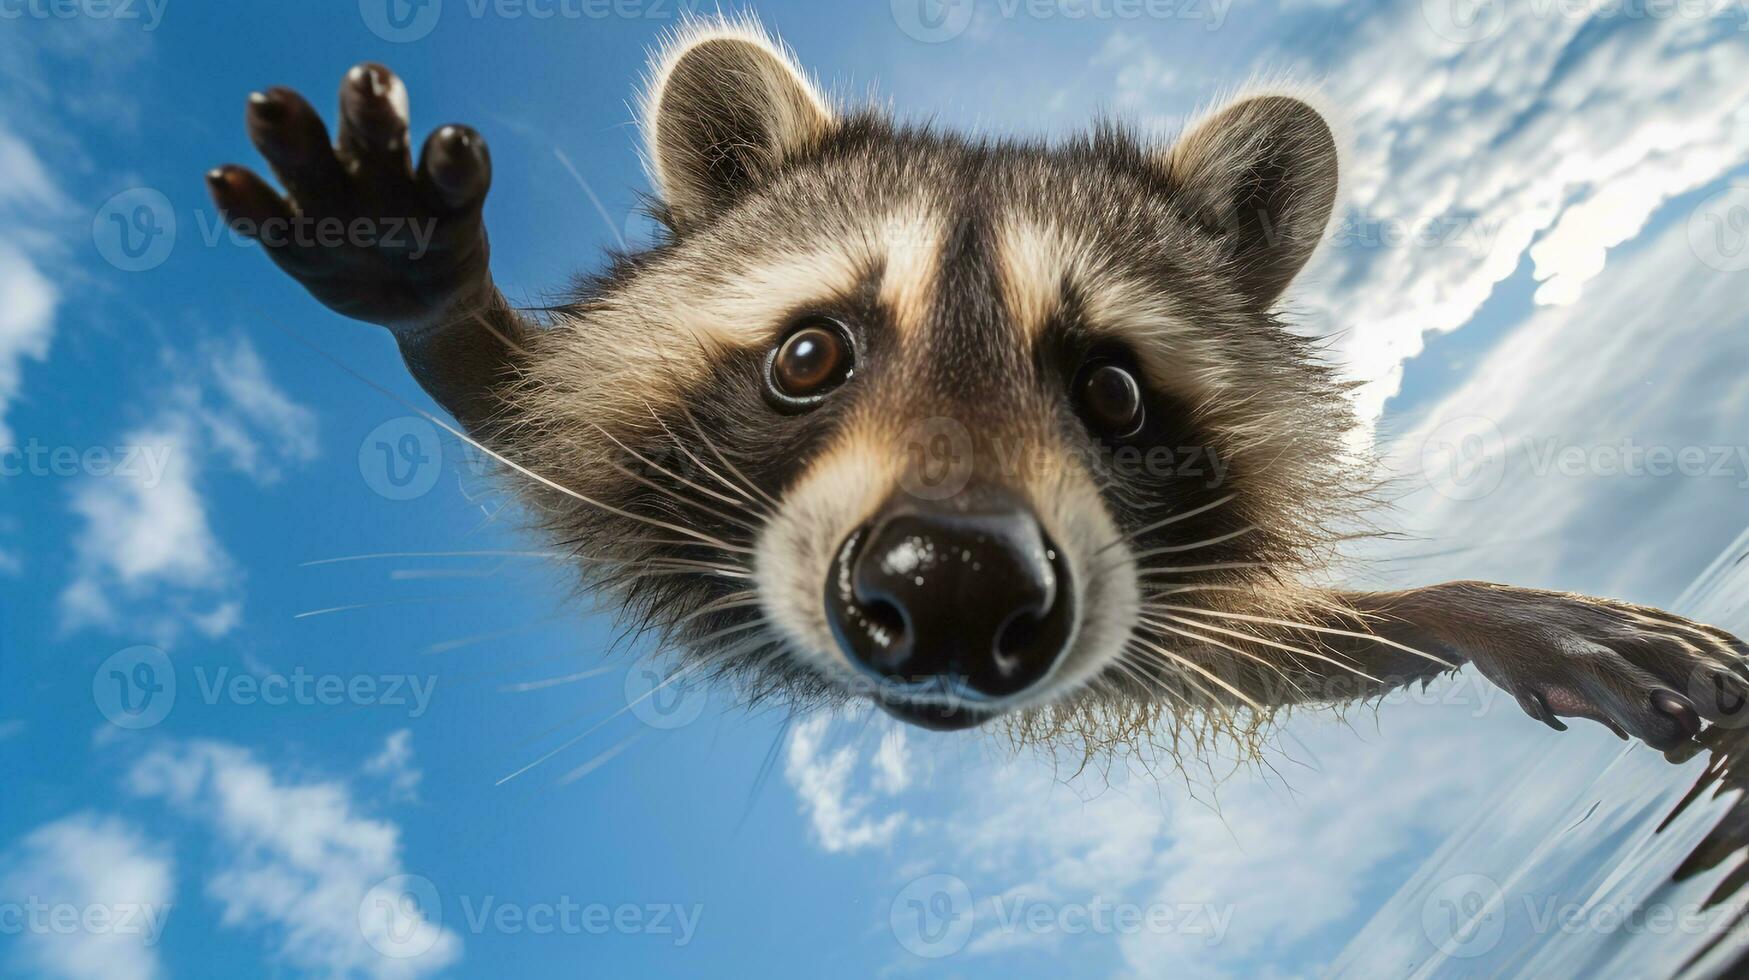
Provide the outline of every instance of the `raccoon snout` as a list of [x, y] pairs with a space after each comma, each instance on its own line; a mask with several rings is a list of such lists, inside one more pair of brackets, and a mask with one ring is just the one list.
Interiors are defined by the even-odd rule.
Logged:
[[1057, 664], [1074, 629], [1075, 596], [1068, 565], [1027, 505], [1007, 495], [984, 494], [974, 505], [963, 499], [925, 506], [911, 500], [889, 505], [871, 522], [849, 535], [839, 550], [826, 582], [826, 612], [837, 642], [853, 664], [876, 683], [875, 701], [897, 717], [928, 728], [953, 729], [976, 725], [1000, 712], [1000, 702], [1042, 683]]

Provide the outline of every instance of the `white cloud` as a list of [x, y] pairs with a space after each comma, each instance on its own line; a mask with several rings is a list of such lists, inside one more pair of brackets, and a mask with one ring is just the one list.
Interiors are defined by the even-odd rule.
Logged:
[[364, 773], [385, 779], [395, 799], [416, 800], [418, 787], [424, 774], [413, 763], [412, 731], [404, 728], [391, 733], [387, 738], [381, 751], [364, 764]]
[[[1720, 22], [1687, 18], [1590, 20], [1509, 4], [1498, 7], [1509, 20], [1486, 40], [1466, 45], [1441, 41], [1426, 25], [1421, 4], [1388, 5], [1329, 73], [1328, 88], [1353, 128], [1346, 182], [1350, 224], [1310, 268], [1310, 282], [1297, 294], [1323, 331], [1332, 332], [1356, 376], [1370, 382], [1358, 400], [1364, 416], [1374, 420], [1400, 383], [1402, 362], [1420, 352], [1426, 335], [1462, 327], [1528, 253], [1542, 304], [1571, 303], [1604, 270], [1608, 250], [1634, 237], [1659, 205], [1749, 162], [1749, 134], [1740, 109], [1749, 98], [1749, 50], [1736, 32], [1736, 12], [1727, 6]], [[1418, 244], [1380, 245], [1370, 241], [1386, 230], [1427, 236]]]
[[[1184, 760], [1197, 785], [1173, 772], [1170, 758], [1132, 759], [1077, 772], [1079, 757], [957, 758], [965, 739], [908, 739], [903, 770], [933, 769], [937, 777], [925, 784], [909, 779], [889, 798], [893, 722], [876, 737], [861, 735], [861, 718], [832, 723], [816, 717], [795, 731], [789, 751], [808, 760], [787, 770], [824, 852], [843, 852], [877, 844], [891, 849], [894, 895], [920, 876], [950, 874], [967, 884], [975, 917], [967, 943], [951, 962], [962, 967], [1035, 948], [1059, 954], [1081, 975], [1237, 977], [1303, 973], [1366, 920], [1379, 874], [1456, 826], [1499, 777], [1494, 765], [1451, 765], [1451, 759], [1508, 759], [1537, 752], [1540, 739], [1600, 740], [1619, 745], [1601, 727], [1556, 734], [1525, 718], [1512, 700], [1467, 673], [1412, 696], [1400, 693], [1378, 711], [1354, 710], [1347, 725], [1318, 712], [1292, 720], [1264, 768], [1228, 769], [1220, 759]], [[1137, 910], [1138, 919], [1163, 910], [1167, 925], [1095, 932], [1069, 912], [1121, 906]], [[878, 805], [896, 812], [882, 822], [870, 815]], [[1047, 912], [1042, 927], [1027, 923], [1031, 911]]]
[[118, 819], [81, 813], [35, 828], [0, 855], [0, 901], [6, 904], [14, 946], [13, 961], [17, 968], [40, 976], [85, 980], [150, 980], [163, 975], [156, 947], [171, 910], [175, 890], [174, 865], [164, 848], [146, 839], [139, 831]]
[[893, 812], [877, 818], [864, 812], [881, 805], [869, 794], [853, 789], [853, 781], [861, 771], [855, 746], [848, 744], [830, 745], [833, 723], [830, 715], [820, 714], [798, 721], [790, 737], [784, 772], [794, 788], [820, 846], [828, 852], [845, 852], [890, 843], [906, 821], [904, 813]]
[[[143, 475], [90, 478], [73, 493], [72, 510], [84, 523], [74, 545], [77, 576], [62, 597], [63, 618], [68, 624], [119, 626], [117, 604], [156, 605], [159, 598], [169, 592], [176, 619], [196, 612], [191, 606], [234, 579], [231, 562], [211, 529], [205, 502], [197, 486], [199, 441], [188, 416], [169, 412], [157, 425], [126, 433], [122, 444], [168, 450], [168, 464], [156, 485]], [[154, 614], [151, 632], [161, 634], [175, 625]]]
[[60, 294], [50, 280], [14, 245], [0, 236], [0, 311], [0, 447], [14, 446], [18, 443], [6, 420], [6, 411], [22, 391], [24, 368], [26, 360], [42, 361], [48, 356]]
[[272, 382], [254, 346], [241, 337], [212, 350], [210, 380], [220, 396], [220, 408], [203, 413], [202, 419], [210, 436], [235, 467], [264, 483], [278, 478], [280, 460], [296, 463], [312, 461], [317, 453], [315, 413], [290, 398]]
[[[1669, 602], [1743, 528], [1743, 497], [1749, 492], [1749, 381], [1740, 368], [1749, 361], [1749, 310], [1741, 303], [1749, 272], [1727, 273], [1709, 268], [1691, 252], [1683, 223], [1677, 222], [1654, 238], [1634, 259], [1592, 285], [1575, 305], [1541, 310], [1503, 339], [1456, 388], [1391, 445], [1392, 459], [1406, 489], [1418, 486], [1397, 507], [1407, 531], [1438, 542], [1390, 549], [1434, 556], [1398, 560], [1393, 575], [1418, 578], [1479, 577], [1616, 596], [1651, 603]], [[1471, 432], [1485, 436], [1469, 483], [1452, 483], [1437, 454], [1431, 470], [1423, 470], [1423, 449]], [[1656, 475], [1654, 454], [1670, 454], [1665, 475]], [[1685, 471], [1679, 460], [1685, 452], [1694, 464]]]
[[206, 892], [222, 908], [222, 925], [272, 938], [278, 958], [294, 970], [331, 975], [359, 975], [380, 978], [416, 977], [444, 969], [461, 955], [461, 937], [418, 914], [402, 911], [393, 952], [418, 953], [404, 957], [386, 956], [367, 939], [362, 907], [377, 885], [404, 874], [398, 825], [360, 813], [347, 786], [339, 782], [293, 781], [280, 778], [245, 749], [214, 742], [195, 741], [158, 748], [133, 765], [127, 785], [137, 796], [164, 799], [180, 812], [209, 826], [215, 837], [218, 867], [206, 880]]
[[54, 258], [61, 246], [43, 229], [70, 211], [70, 203], [31, 144], [0, 121], [0, 172], [8, 176], [0, 188], [0, 401], [0, 448], [18, 444], [6, 420], [9, 408], [22, 394], [26, 362], [46, 360], [54, 333], [55, 317], [63, 296], [52, 272], [45, 272], [44, 257]]
[[[1425, 19], [1439, 4], [1376, 4], [1332, 57], [1308, 61], [1302, 35], [1289, 38], [1229, 74], [1228, 83], [1252, 74], [1320, 80], [1349, 138], [1344, 170], [1345, 208], [1289, 304], [1308, 329], [1334, 337], [1333, 349], [1364, 385], [1356, 400], [1364, 419], [1374, 422], [1400, 383], [1403, 363], [1421, 352], [1426, 336], [1468, 324], [1499, 284], [1530, 259], [1539, 304], [1571, 304], [1604, 269], [1609, 251], [1636, 236], [1659, 205], [1749, 163], [1749, 46], [1741, 42], [1742, 10], [1725, 3], [1715, 18], [1566, 15], [1560, 5], [1495, 4], [1505, 22], [1486, 39], [1463, 45], [1441, 39]], [[1119, 31], [1090, 63], [1108, 74], [1119, 102], [1133, 111], [1174, 102], [1182, 90], [1169, 58], [1135, 36]]]
[[313, 413], [290, 399], [268, 378], [251, 343], [240, 337], [208, 348], [200, 368], [172, 386], [151, 421], [124, 434], [118, 444], [141, 452], [140, 459], [158, 461], [162, 469], [142, 464], [127, 471], [86, 477], [74, 490], [71, 507], [83, 524], [74, 542], [74, 577], [61, 595], [61, 622], [66, 629], [100, 627], [146, 633], [166, 645], [187, 625], [209, 637], [223, 636], [242, 622], [241, 574], [212, 529], [205, 492], [216, 460], [262, 484], [277, 479], [282, 465], [307, 462], [316, 454]]
[[883, 734], [878, 750], [873, 760], [875, 785], [883, 794], [892, 795], [905, 791], [912, 781], [914, 764], [908, 738], [904, 730], [894, 725]]

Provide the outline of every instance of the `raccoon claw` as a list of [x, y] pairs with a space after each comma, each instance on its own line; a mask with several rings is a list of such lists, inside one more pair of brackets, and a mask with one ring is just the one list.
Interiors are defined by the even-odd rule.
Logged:
[[1522, 709], [1531, 717], [1545, 724], [1553, 730], [1563, 732], [1567, 730], [1568, 726], [1557, 718], [1549, 707], [1545, 698], [1536, 692], [1518, 695], [1517, 699]]
[[1559, 731], [1567, 728], [1558, 718], [1585, 718], [1599, 722], [1623, 738], [1637, 737], [1653, 748], [1666, 752], [1691, 741], [1708, 721], [1716, 725], [1749, 725], [1749, 665], [1745, 661], [1742, 642], [1727, 633], [1651, 608], [1537, 592], [1518, 608], [1494, 607], [1500, 634], [1515, 639], [1498, 641], [1472, 659], [1485, 676], [1513, 694], [1525, 713]]
[[341, 85], [338, 136], [332, 141], [317, 112], [293, 90], [275, 87], [249, 95], [245, 119], [249, 136], [287, 192], [282, 196], [251, 170], [231, 164], [208, 172], [207, 182], [215, 204], [235, 230], [260, 242], [274, 262], [328, 307], [344, 315], [396, 328], [426, 326], [490, 292], [487, 243], [481, 211], [491, 176], [489, 151], [477, 132], [463, 125], [442, 126], [427, 139], [417, 168], [410, 162], [407, 95], [402, 81], [381, 64], [363, 63], [350, 71]]

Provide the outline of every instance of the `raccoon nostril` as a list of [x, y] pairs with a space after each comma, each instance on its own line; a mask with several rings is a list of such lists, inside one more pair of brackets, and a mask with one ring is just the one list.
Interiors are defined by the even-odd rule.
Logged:
[[999, 658], [1019, 658], [1032, 648], [1046, 624], [1046, 614], [1023, 611], [1014, 615], [1002, 629], [998, 636], [995, 648]]
[[896, 633], [900, 633], [906, 630], [903, 614], [897, 606], [885, 600], [876, 600], [863, 606], [864, 615], [881, 627]]

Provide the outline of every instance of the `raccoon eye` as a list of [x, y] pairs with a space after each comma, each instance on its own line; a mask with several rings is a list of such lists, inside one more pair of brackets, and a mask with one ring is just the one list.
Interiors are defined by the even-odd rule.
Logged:
[[1077, 386], [1076, 394], [1081, 414], [1090, 426], [1106, 437], [1122, 438], [1134, 435], [1141, 427], [1144, 413], [1141, 386], [1132, 372], [1121, 365], [1108, 363], [1093, 366], [1084, 372]]
[[836, 323], [818, 319], [804, 324], [792, 331], [770, 356], [768, 364], [768, 379], [774, 395], [788, 407], [801, 407], [811, 403], [846, 380], [852, 372], [852, 347]]

